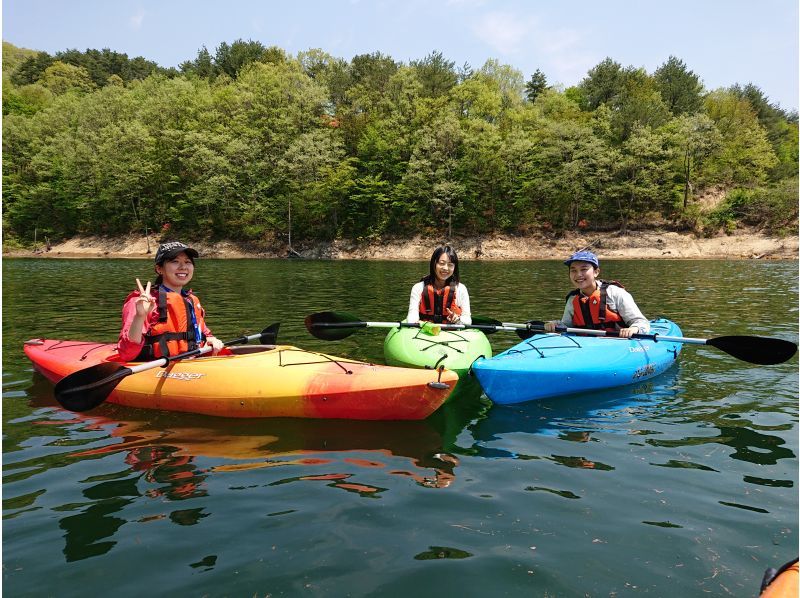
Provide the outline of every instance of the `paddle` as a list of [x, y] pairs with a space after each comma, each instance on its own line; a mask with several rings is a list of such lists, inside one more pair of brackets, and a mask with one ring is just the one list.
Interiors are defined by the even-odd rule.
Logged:
[[[377, 322], [361, 321], [356, 315], [346, 312], [335, 312], [327, 311], [308, 315], [305, 319], [305, 326], [310, 333], [317, 338], [324, 340], [341, 340], [350, 336], [363, 328], [422, 328], [423, 323], [391, 322]], [[435, 324], [442, 330], [454, 330], [477, 329], [489, 334], [502, 330], [516, 331], [515, 327], [506, 327], [501, 322], [488, 318], [477, 316], [472, 316], [473, 324]]]
[[[687, 344], [710, 345], [740, 360], [761, 365], [775, 365], [789, 360], [797, 351], [797, 345], [789, 341], [776, 338], [753, 336], [723, 336], [707, 339], [683, 337], [675, 337], [656, 334], [634, 334], [630, 338], [647, 340], [675, 342]], [[504, 329], [511, 328], [516, 329], [518, 336], [524, 340], [531, 337], [538, 331], [544, 331], [544, 322], [533, 321], [525, 324], [501, 323]], [[565, 334], [591, 335], [596, 336], [619, 337], [619, 333], [600, 330], [573, 328], [557, 326], [555, 332]]]
[[[104, 362], [75, 372], [65, 377], [56, 384], [54, 391], [56, 400], [67, 409], [78, 412], [86, 411], [102, 404], [120, 381], [130, 375], [158, 367], [165, 367], [171, 362], [211, 352], [212, 346], [205, 347], [144, 363], [130, 366], [114, 362]], [[224, 343], [225, 347], [238, 344], [246, 344], [251, 341], [258, 340], [260, 344], [275, 345], [280, 324], [275, 322], [260, 333], [241, 337]]]

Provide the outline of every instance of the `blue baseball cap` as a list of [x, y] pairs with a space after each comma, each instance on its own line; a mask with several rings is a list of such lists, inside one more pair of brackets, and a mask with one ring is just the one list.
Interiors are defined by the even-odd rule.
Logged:
[[568, 266], [575, 261], [580, 261], [587, 262], [593, 264], [597, 268], [599, 268], [599, 261], [596, 255], [589, 251], [585, 250], [581, 250], [572, 254], [568, 259], [564, 261], [564, 264]]

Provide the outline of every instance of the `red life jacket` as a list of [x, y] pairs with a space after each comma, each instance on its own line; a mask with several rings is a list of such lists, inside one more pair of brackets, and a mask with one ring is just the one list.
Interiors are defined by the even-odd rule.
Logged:
[[436, 290], [432, 284], [425, 285], [422, 292], [419, 307], [419, 316], [421, 321], [430, 321], [436, 323], [443, 323], [449, 314], [454, 313], [460, 316], [462, 312], [461, 308], [455, 303], [456, 291], [456, 282], [452, 282], [440, 290]]
[[[144, 335], [144, 345], [135, 361], [151, 361], [163, 356], [170, 356], [196, 349], [206, 340], [202, 331], [206, 328], [204, 320], [204, 310], [201, 306], [198, 298], [190, 292], [186, 295], [176, 292], [167, 292], [160, 286], [152, 292], [157, 298], [157, 320]], [[190, 311], [193, 307], [200, 334], [200, 338], [196, 338], [196, 332], [192, 322]]]
[[573, 304], [573, 325], [578, 328], [583, 328], [600, 330], [615, 331], [627, 326], [619, 314], [607, 307], [607, 289], [609, 285], [614, 285], [624, 289], [623, 285], [616, 281], [610, 281], [598, 280], [598, 288], [588, 297], [584, 295], [576, 288], [566, 296], [567, 301], [572, 300]]

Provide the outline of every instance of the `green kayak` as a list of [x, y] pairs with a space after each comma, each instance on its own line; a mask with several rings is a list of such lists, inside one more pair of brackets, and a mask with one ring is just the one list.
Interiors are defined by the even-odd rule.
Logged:
[[391, 328], [385, 339], [384, 346], [384, 355], [386, 365], [434, 369], [441, 367], [454, 371], [459, 374], [459, 382], [451, 397], [469, 394], [471, 390], [480, 394], [480, 387], [468, 372], [474, 361], [482, 357], [488, 358], [492, 356], [492, 350], [488, 339], [482, 331], [473, 329], [455, 330], [441, 330], [438, 335], [431, 335], [418, 328], [403, 328]]

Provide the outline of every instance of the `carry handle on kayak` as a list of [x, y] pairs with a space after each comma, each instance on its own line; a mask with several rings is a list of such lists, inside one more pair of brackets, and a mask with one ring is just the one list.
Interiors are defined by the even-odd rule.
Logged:
[[[212, 352], [212, 346], [205, 347], [131, 366], [113, 362], [103, 362], [72, 373], [58, 382], [54, 389], [55, 398], [64, 408], [78, 412], [87, 411], [102, 404], [122, 379], [133, 374], [160, 367], [165, 367], [171, 362]], [[275, 323], [265, 328], [261, 333], [240, 337], [224, 343], [224, 347], [245, 344], [258, 339], [259, 344], [275, 345], [280, 324]]]
[[[759, 365], [773, 365], [785, 362], [792, 358], [797, 350], [797, 344], [783, 339], [769, 337], [751, 336], [721, 336], [708, 339], [685, 337], [677, 337], [655, 334], [636, 333], [629, 338], [656, 341], [661, 341], [712, 346], [740, 360]], [[503, 326], [516, 328], [519, 338], [528, 339], [535, 333], [545, 331], [543, 321], [532, 321], [524, 324], [504, 323]], [[619, 337], [619, 332], [557, 326], [554, 332], [562, 334], [603, 336], [608, 337]]]

